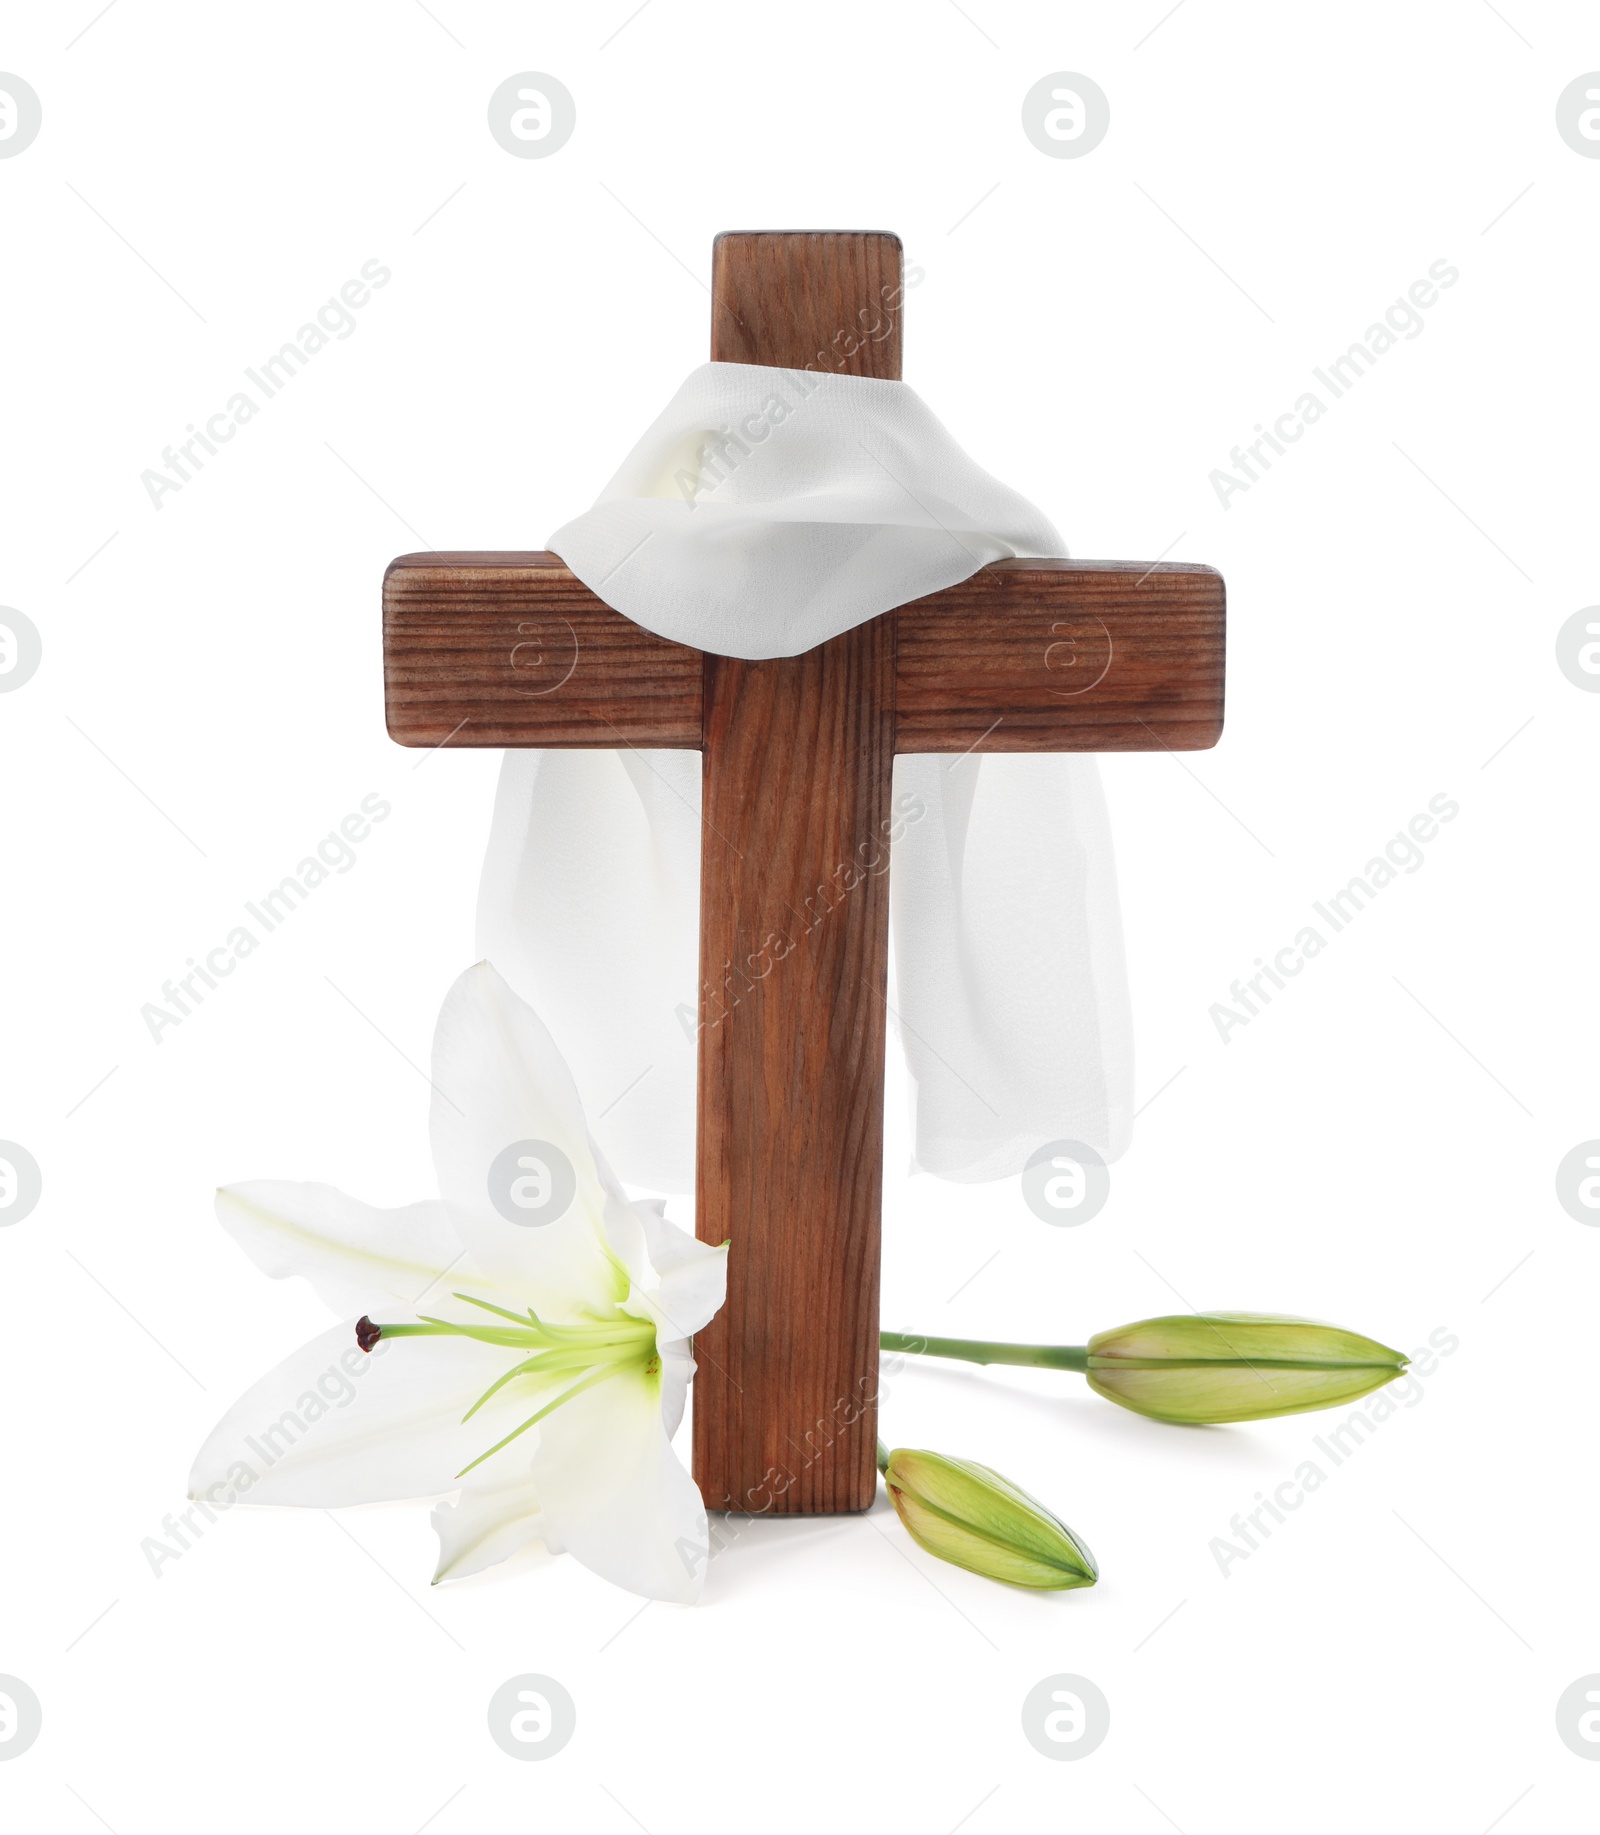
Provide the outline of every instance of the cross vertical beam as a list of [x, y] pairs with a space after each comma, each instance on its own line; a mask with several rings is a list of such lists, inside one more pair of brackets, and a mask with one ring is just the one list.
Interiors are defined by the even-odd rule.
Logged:
[[754, 662], [706, 656], [703, 845], [702, 973], [696, 1218], [702, 1240], [731, 1240], [728, 1305], [697, 1338], [693, 1462], [708, 1508], [820, 1513], [865, 1509], [875, 1493], [876, 1393], [892, 750], [893, 623], [879, 618], [797, 657]]
[[[797, 657], [752, 661], [706, 655], [704, 673], [701, 979], [696, 1220], [703, 1241], [731, 1240], [728, 1305], [696, 1339], [694, 1471], [709, 1508], [814, 1513], [864, 1510], [875, 1496], [876, 1397], [888, 919], [888, 838], [894, 738], [894, 619], [881, 616]], [[810, 234], [718, 237], [713, 270], [712, 359], [900, 378], [901, 261], [898, 237]]]

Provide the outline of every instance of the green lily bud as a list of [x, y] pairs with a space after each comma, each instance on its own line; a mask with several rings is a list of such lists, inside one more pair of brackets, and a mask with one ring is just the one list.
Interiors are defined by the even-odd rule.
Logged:
[[897, 1449], [882, 1464], [892, 1503], [909, 1534], [928, 1553], [963, 1568], [1018, 1587], [1053, 1590], [1093, 1585], [1098, 1577], [1096, 1561], [1084, 1543], [1042, 1504], [985, 1465], [924, 1451]]
[[1138, 1413], [1164, 1421], [1193, 1425], [1238, 1422], [1335, 1407], [1368, 1394], [1402, 1374], [1407, 1357], [1363, 1335], [1309, 1320], [1275, 1315], [1220, 1312], [1155, 1318], [1095, 1335], [1087, 1346], [1086, 1378], [1097, 1394]]

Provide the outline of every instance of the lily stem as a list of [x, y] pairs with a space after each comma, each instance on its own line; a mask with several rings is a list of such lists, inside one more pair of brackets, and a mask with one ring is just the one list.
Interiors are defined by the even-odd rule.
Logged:
[[956, 1359], [981, 1364], [1002, 1364], [1085, 1372], [1088, 1368], [1088, 1346], [1036, 1345], [924, 1336], [883, 1331], [880, 1335], [880, 1345], [883, 1350]]

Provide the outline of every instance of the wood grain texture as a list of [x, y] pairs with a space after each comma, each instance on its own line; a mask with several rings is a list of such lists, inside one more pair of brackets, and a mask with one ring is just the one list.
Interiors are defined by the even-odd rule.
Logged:
[[704, 1241], [731, 1240], [728, 1304], [695, 1340], [694, 1469], [709, 1508], [783, 1513], [864, 1510], [875, 1496], [878, 1301], [892, 760], [893, 619], [881, 617], [796, 658], [756, 662], [706, 657], [697, 1231]]
[[[1049, 560], [997, 562], [965, 582], [885, 615], [896, 622], [896, 752], [1203, 749], [1218, 742], [1224, 717], [1224, 582], [1212, 569], [1188, 565]], [[390, 566], [384, 593], [386, 701], [389, 732], [402, 745], [702, 746], [702, 654], [645, 631], [593, 595], [553, 554], [530, 553], [402, 556]]]
[[[709, 1507], [801, 1514], [865, 1510], [876, 1494], [879, 1251], [888, 932], [887, 823], [893, 763], [894, 624], [885, 616], [792, 659], [705, 659], [700, 1032], [696, 1229], [703, 1241], [731, 1240], [728, 1304], [697, 1339], [693, 1470]], [[900, 378], [901, 246], [894, 235], [814, 233], [720, 235], [713, 256], [712, 360], [816, 368], [893, 380]]]
[[1020, 560], [993, 564], [963, 583], [897, 609], [897, 752], [1191, 750], [1215, 746], [1223, 725], [1225, 593], [1222, 577], [1210, 568], [1181, 564]]
[[892, 380], [901, 378], [904, 296], [900, 237], [882, 232], [796, 231], [792, 232], [724, 232], [715, 239], [713, 257], [711, 352], [712, 361], [813, 369]]
[[551, 553], [407, 554], [390, 563], [383, 594], [386, 715], [390, 737], [409, 746], [699, 747], [701, 741], [702, 654], [649, 633], [600, 601]]

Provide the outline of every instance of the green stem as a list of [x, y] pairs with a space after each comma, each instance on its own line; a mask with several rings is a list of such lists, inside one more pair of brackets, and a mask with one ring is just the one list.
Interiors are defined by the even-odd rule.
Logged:
[[880, 1437], [876, 1443], [876, 1461], [879, 1472], [886, 1475], [890, 1458], [890, 1451]]
[[1033, 1345], [947, 1338], [888, 1332], [879, 1334], [883, 1350], [958, 1359], [979, 1364], [1003, 1364], [1084, 1372], [1088, 1369], [1088, 1346]]

